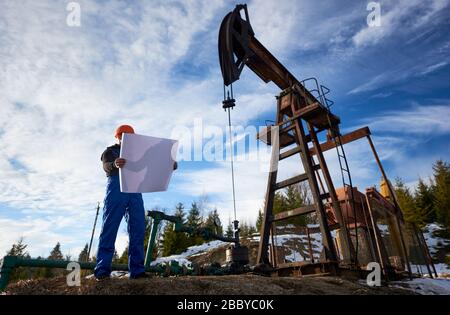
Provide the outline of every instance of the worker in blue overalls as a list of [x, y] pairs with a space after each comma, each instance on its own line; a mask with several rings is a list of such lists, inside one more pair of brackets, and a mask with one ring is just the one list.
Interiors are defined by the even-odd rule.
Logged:
[[[106, 173], [107, 179], [106, 195], [104, 201], [102, 230], [100, 235], [97, 256], [97, 262], [94, 272], [96, 279], [100, 280], [110, 277], [112, 260], [115, 250], [115, 243], [118, 230], [121, 220], [125, 216], [127, 223], [127, 228], [129, 236], [128, 263], [130, 278], [134, 279], [146, 277], [144, 261], [145, 210], [141, 193], [123, 193], [120, 191], [119, 174], [119, 169], [125, 165], [126, 160], [120, 157], [120, 146], [123, 133], [134, 133], [134, 129], [128, 125], [121, 125], [116, 129], [115, 136], [119, 143], [106, 148], [101, 157], [103, 168]], [[173, 169], [177, 168], [176, 161]]]

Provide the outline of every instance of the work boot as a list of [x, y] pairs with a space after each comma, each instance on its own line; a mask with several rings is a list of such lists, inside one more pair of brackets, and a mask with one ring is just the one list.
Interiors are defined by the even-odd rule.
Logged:
[[152, 275], [146, 272], [142, 272], [144, 273], [141, 273], [137, 275], [132, 277], [130, 275], [130, 279], [134, 279], [132, 280], [139, 279], [147, 279], [152, 277]]
[[110, 279], [111, 278], [110, 275], [98, 275], [100, 276], [95, 276], [95, 280], [98, 282], [102, 282]]

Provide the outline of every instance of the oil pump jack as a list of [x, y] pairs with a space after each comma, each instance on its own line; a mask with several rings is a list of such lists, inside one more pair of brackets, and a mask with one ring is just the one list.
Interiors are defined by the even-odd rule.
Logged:
[[[257, 263], [274, 267], [273, 259], [269, 259], [269, 237], [273, 235], [274, 223], [286, 219], [315, 212], [319, 222], [324, 251], [324, 255], [321, 268], [336, 268], [339, 259], [327, 220], [326, 204], [331, 203], [338, 223], [333, 228], [337, 230], [342, 259], [341, 263], [349, 266], [355, 263], [356, 258], [332, 181], [318, 138], [319, 132], [326, 131], [329, 140], [333, 141], [338, 149], [342, 168], [347, 173], [348, 185], [351, 191], [351, 179], [342, 145], [340, 141], [339, 118], [329, 110], [329, 101], [325, 96], [329, 91], [325, 86], [320, 86], [315, 78], [300, 81], [275, 58], [257, 39], [251, 25], [246, 5], [239, 5], [222, 20], [219, 35], [219, 56], [224, 85], [224, 98], [223, 107], [228, 110], [235, 106], [232, 84], [239, 79], [245, 65], [267, 83], [273, 81], [282, 91], [277, 97], [277, 110], [275, 124], [256, 136], [261, 140], [272, 146], [272, 158], [271, 165], [277, 165], [278, 161], [299, 154], [303, 165], [304, 173], [277, 183], [277, 166], [270, 170], [267, 186]], [[313, 204], [274, 215], [272, 211], [276, 191], [304, 181], [308, 183], [313, 199]], [[306, 88], [308, 80], [316, 85], [312, 91]], [[283, 152], [284, 148], [290, 147], [295, 144], [293, 148]]]
[[[431, 267], [436, 272], [426, 243], [421, 232], [413, 227], [414, 232], [407, 233], [407, 222], [405, 222], [393, 189], [388, 179], [371, 139], [371, 132], [367, 126], [342, 135], [339, 128], [340, 118], [331, 112], [330, 107], [334, 104], [328, 97], [330, 90], [313, 78], [299, 80], [258, 41], [250, 23], [246, 4], [240, 4], [225, 16], [220, 27], [218, 41], [218, 49], [223, 82], [223, 108], [228, 111], [229, 124], [231, 129], [230, 109], [234, 109], [233, 83], [237, 81], [245, 66], [249, 68], [266, 83], [271, 81], [282, 90], [276, 98], [276, 114], [275, 123], [256, 135], [258, 139], [273, 147], [264, 204], [263, 220], [260, 231], [260, 239], [255, 270], [276, 275], [301, 275], [315, 273], [331, 273], [336, 274], [351, 270], [363, 274], [360, 268], [363, 264], [359, 263], [358, 227], [362, 228], [366, 236], [368, 246], [371, 250], [370, 261], [378, 261], [387, 280], [392, 275], [396, 276], [403, 271], [406, 264], [408, 275], [412, 276], [409, 254], [405, 240], [407, 236], [409, 247], [419, 247], [431, 277], [433, 277]], [[277, 223], [284, 220], [315, 213], [318, 223], [324, 250], [318, 263], [311, 258], [309, 263], [304, 261], [298, 262], [278, 263], [274, 238]], [[359, 192], [353, 185], [343, 145], [366, 137], [382, 176], [382, 181], [387, 189], [380, 194], [373, 188], [367, 188], [365, 195]], [[279, 213], [273, 213], [275, 192], [301, 182], [307, 182], [313, 203]], [[302, 173], [286, 180], [277, 181], [278, 162], [294, 156], [299, 156], [303, 167]], [[332, 149], [336, 150], [343, 187], [335, 189], [323, 152]], [[388, 218], [391, 241], [396, 250], [394, 255], [389, 256], [376, 221]], [[326, 140], [320, 144], [319, 135], [326, 131]], [[395, 268], [393, 262], [399, 257], [402, 266]], [[233, 199], [234, 197], [234, 170], [231, 162], [233, 179]], [[415, 237], [416, 241], [410, 242]]]

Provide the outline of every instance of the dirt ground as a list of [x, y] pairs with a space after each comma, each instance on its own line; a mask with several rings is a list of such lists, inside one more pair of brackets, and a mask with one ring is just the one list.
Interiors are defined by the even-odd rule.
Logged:
[[145, 279], [131, 280], [127, 278], [114, 278], [99, 282], [92, 279], [81, 279], [81, 287], [67, 287], [65, 277], [61, 277], [52, 279], [28, 280], [10, 284], [3, 294], [12, 295], [53, 295], [57, 294], [82, 295], [250, 295], [371, 295], [407, 295], [414, 294], [410, 291], [398, 288], [381, 287], [372, 288], [362, 283], [334, 277], [322, 277], [284, 278], [266, 277], [254, 275], [233, 275], [231, 276], [195, 276], [173, 277], [156, 277]]

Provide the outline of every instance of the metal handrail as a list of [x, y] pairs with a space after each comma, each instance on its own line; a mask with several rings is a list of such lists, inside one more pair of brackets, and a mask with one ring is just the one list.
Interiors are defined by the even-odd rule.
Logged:
[[310, 77], [300, 81], [300, 82], [305, 89], [307, 89], [306, 84], [309, 81], [313, 81], [313, 88], [315, 84], [315, 88], [309, 90], [310, 93], [317, 93], [317, 97], [322, 105], [326, 107], [327, 109], [331, 109], [329, 108], [334, 105], [334, 101], [333, 101], [325, 96], [331, 92], [329, 88], [321, 84], [319, 84], [318, 80], [314, 77]]

